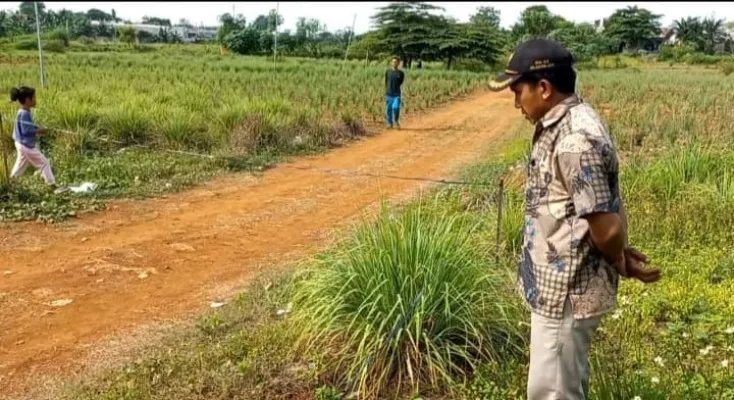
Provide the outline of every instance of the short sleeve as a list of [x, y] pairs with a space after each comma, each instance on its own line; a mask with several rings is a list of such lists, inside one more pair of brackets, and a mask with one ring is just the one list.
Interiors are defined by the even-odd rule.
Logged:
[[615, 213], [619, 211], [618, 168], [616, 154], [611, 144], [602, 137], [591, 137], [582, 133], [577, 133], [565, 137], [558, 146], [557, 155], [560, 172], [573, 201], [576, 214], [580, 217], [585, 217], [591, 214], [608, 212]]

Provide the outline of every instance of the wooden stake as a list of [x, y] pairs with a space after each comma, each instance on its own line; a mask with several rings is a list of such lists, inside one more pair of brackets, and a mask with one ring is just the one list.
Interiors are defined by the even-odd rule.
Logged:
[[504, 190], [504, 179], [501, 179], [499, 184], [498, 197], [498, 210], [497, 219], [496, 242], [497, 247], [496, 252], [496, 261], [498, 264], [500, 260], [501, 246], [501, 229], [503, 208]]

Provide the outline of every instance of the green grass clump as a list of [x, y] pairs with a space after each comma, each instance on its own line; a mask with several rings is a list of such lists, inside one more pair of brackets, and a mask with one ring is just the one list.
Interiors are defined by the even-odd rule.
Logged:
[[520, 338], [515, 323], [518, 311], [510, 293], [506, 275], [489, 266], [469, 240], [476, 226], [459, 215], [429, 213], [420, 206], [414, 206], [395, 215], [385, 208], [375, 223], [360, 227], [339, 251], [321, 260], [321, 267], [297, 289], [295, 305], [298, 318], [304, 325], [303, 340], [326, 353], [330, 371], [339, 371], [339, 382], [345, 386], [353, 385], [363, 394], [377, 396], [389, 387], [417, 391], [423, 387], [436, 388], [448, 386], [483, 360], [501, 360], [506, 351], [517, 350]]

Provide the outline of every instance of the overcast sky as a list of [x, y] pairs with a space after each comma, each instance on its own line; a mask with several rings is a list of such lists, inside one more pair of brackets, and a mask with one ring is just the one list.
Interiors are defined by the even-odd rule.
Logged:
[[[460, 21], [467, 21], [470, 15], [480, 6], [493, 6], [501, 11], [501, 24], [505, 27], [512, 25], [518, 18], [522, 10], [531, 5], [546, 4], [551, 11], [575, 22], [590, 22], [608, 16], [616, 9], [636, 4], [664, 16], [662, 21], [665, 26], [677, 19], [688, 16], [708, 17], [713, 16], [734, 22], [734, 2], [711, 2], [707, 3], [681, 2], [546, 2], [430, 2], [445, 8], [445, 14], [456, 18]], [[47, 8], [57, 10], [64, 8], [74, 11], [85, 11], [93, 6], [107, 12], [114, 8], [119, 17], [139, 22], [144, 15], [167, 18], [176, 23], [179, 19], [186, 18], [195, 24], [216, 25], [218, 16], [235, 8], [235, 12], [243, 14], [248, 21], [252, 21], [258, 14], [265, 14], [276, 7], [276, 2], [259, 2], [93, 2], [46, 2]], [[359, 34], [371, 28], [370, 17], [374, 14], [376, 9], [389, 3], [386, 2], [280, 2], [279, 12], [284, 18], [284, 25], [281, 29], [294, 29], [298, 17], [317, 18], [327, 25], [327, 29], [332, 30], [350, 27], [356, 13], [355, 31]], [[19, 2], [3, 2], [0, 8], [17, 8]]]

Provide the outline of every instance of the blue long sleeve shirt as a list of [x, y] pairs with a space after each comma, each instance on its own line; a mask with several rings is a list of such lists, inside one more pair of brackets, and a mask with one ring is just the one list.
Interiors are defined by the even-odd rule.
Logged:
[[15, 141], [20, 143], [27, 148], [35, 148], [37, 136], [38, 127], [33, 120], [30, 111], [22, 107], [18, 112], [16, 117], [16, 121], [13, 132], [13, 137]]

